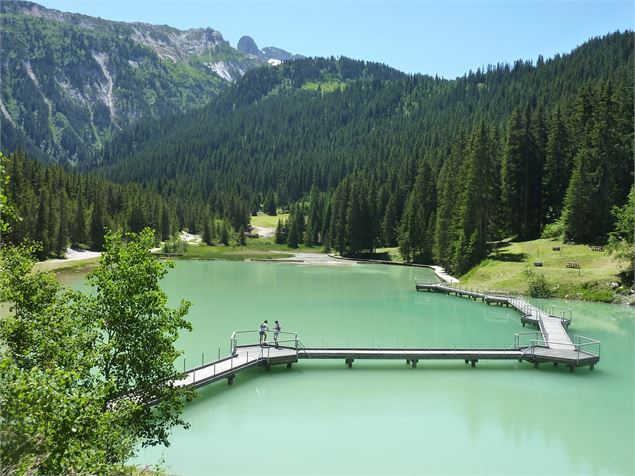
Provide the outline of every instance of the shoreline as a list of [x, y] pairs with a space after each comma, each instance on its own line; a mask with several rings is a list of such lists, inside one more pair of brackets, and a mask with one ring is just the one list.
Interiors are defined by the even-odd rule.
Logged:
[[44, 261], [40, 261], [35, 264], [33, 269], [37, 271], [48, 271], [55, 272], [86, 267], [97, 263], [102, 254], [101, 252], [85, 251], [81, 251], [73, 250], [69, 248], [66, 253], [66, 257], [62, 259], [49, 259]]

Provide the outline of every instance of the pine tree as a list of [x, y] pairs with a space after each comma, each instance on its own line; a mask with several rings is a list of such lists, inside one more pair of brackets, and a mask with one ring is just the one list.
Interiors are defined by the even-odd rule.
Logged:
[[436, 192], [433, 174], [428, 161], [424, 160], [417, 175], [414, 186], [408, 197], [401, 223], [401, 229], [399, 235], [399, 250], [404, 260], [420, 263], [432, 263], [432, 252], [434, 241], [434, 219], [436, 208]]
[[509, 121], [509, 130], [502, 162], [501, 179], [501, 200], [503, 205], [505, 222], [508, 223], [509, 232], [524, 239], [531, 239], [538, 235], [540, 227], [540, 180], [542, 169], [531, 127], [530, 111], [527, 107], [523, 115], [518, 109], [513, 111]]
[[238, 245], [241, 246], [245, 246], [246, 244], [246, 240], [245, 231], [244, 227], [241, 226], [238, 233]]
[[453, 246], [455, 242], [458, 223], [457, 214], [460, 196], [460, 184], [464, 183], [462, 176], [465, 172], [463, 161], [465, 146], [464, 136], [460, 136], [454, 141], [450, 155], [443, 165], [440, 172], [437, 185], [438, 196], [437, 201], [438, 205], [435, 221], [434, 241], [433, 252], [435, 262], [448, 269], [451, 268], [454, 255]]
[[35, 233], [35, 241], [41, 244], [37, 254], [39, 260], [43, 260], [47, 258], [50, 250], [49, 217], [49, 197], [48, 193], [45, 189], [41, 194], [38, 209]]
[[73, 248], [79, 248], [80, 244], [86, 244], [87, 240], [86, 219], [86, 211], [84, 201], [84, 195], [80, 184], [77, 194], [77, 202], [76, 211], [73, 222], [71, 236], [71, 244]]
[[338, 185], [332, 200], [332, 207], [331, 224], [329, 233], [332, 247], [341, 255], [346, 253], [348, 241], [347, 230], [347, 218], [349, 187], [349, 179], [346, 179]]
[[57, 234], [56, 237], [56, 253], [59, 258], [63, 258], [65, 255], [68, 242], [68, 221], [67, 216], [66, 195], [64, 191], [60, 195], [59, 216], [60, 216]]
[[104, 247], [104, 238], [106, 231], [105, 229], [106, 225], [105, 206], [103, 192], [100, 188], [95, 192], [95, 201], [91, 217], [90, 236], [91, 248], [97, 251], [102, 251]]
[[268, 215], [273, 216], [277, 216], [277, 208], [274, 193], [270, 190], [267, 194], [264, 204], [263, 208], [265, 213]]
[[589, 125], [588, 132], [583, 138], [575, 158], [575, 167], [566, 193], [564, 217], [565, 239], [585, 243], [604, 243], [613, 225], [613, 218], [611, 214], [614, 186], [611, 165], [615, 158], [615, 146], [614, 127], [611, 114], [612, 105], [610, 87], [606, 86], [598, 95]]
[[374, 249], [374, 237], [372, 231], [372, 221], [369, 198], [368, 188], [365, 180], [360, 176], [356, 176], [353, 180], [351, 187], [346, 216], [346, 224], [345, 231], [348, 238], [348, 244], [347, 251], [353, 254], [356, 254], [366, 250], [372, 252]]
[[287, 222], [288, 228], [288, 232], [287, 243], [289, 247], [294, 248], [298, 248], [301, 236], [299, 220], [295, 217], [290, 216]]
[[219, 239], [220, 243], [228, 247], [231, 236], [231, 234], [230, 230], [231, 226], [228, 222], [227, 220], [222, 220], [220, 227]]
[[285, 244], [287, 241], [287, 231], [286, 227], [283, 223], [279, 218], [278, 223], [275, 232], [275, 243], [280, 244]]
[[500, 191], [499, 164], [497, 154], [497, 145], [485, 123], [481, 122], [472, 134], [469, 143], [466, 159], [465, 183], [456, 219], [456, 226], [458, 230], [452, 265], [452, 270], [460, 274], [466, 271], [487, 255], [487, 242], [493, 234], [495, 229], [495, 211]]
[[397, 225], [399, 218], [397, 208], [398, 197], [396, 192], [391, 194], [386, 206], [382, 222], [382, 232], [384, 245], [387, 247], [394, 247], [397, 243]]
[[164, 205], [162, 208], [161, 217], [161, 239], [165, 241], [165, 240], [169, 240], [172, 234], [172, 230], [170, 212], [168, 207]]
[[212, 230], [212, 226], [210, 226], [210, 220], [207, 216], [204, 220], [203, 232], [202, 241], [209, 246], [212, 246], [213, 244]]
[[558, 107], [549, 122], [548, 136], [542, 188], [544, 219], [546, 223], [553, 223], [561, 216], [563, 203], [567, 188], [571, 172], [571, 149], [568, 132], [565, 124], [563, 120], [560, 108]]

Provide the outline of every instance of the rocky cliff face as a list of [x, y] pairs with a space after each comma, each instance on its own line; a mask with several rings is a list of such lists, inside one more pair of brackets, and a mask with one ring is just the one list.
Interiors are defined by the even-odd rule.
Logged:
[[242, 36], [237, 45], [237, 50], [242, 53], [247, 55], [255, 59], [260, 59], [266, 61], [271, 64], [276, 64], [282, 61], [293, 59], [300, 59], [305, 57], [301, 55], [295, 55], [276, 47], [264, 47], [263, 49], [259, 49], [254, 39], [249, 36]]
[[231, 47], [219, 32], [210, 28], [183, 30], [150, 24], [114, 22], [45, 8], [32, 2], [4, 1], [0, 5], [0, 18], [2, 53], [0, 60], [0, 103], [1, 147], [5, 151], [19, 147], [43, 160], [76, 163], [86, 160], [116, 131], [143, 117], [159, 117], [203, 104], [250, 69], [267, 63], [268, 56], [245, 54]]

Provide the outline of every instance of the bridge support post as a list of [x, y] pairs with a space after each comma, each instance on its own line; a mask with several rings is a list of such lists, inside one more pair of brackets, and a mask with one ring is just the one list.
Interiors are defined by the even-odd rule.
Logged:
[[533, 368], [539, 368], [539, 364], [538, 362], [534, 362], [533, 366], [535, 367]]
[[556, 367], [558, 367], [559, 363], [557, 362], [553, 362], [553, 366]]
[[345, 361], [345, 362], [349, 369], [350, 368], [351, 368], [354, 361], [355, 360], [351, 358], [347, 358]]
[[593, 370], [594, 368], [594, 364], [591, 364], [589, 367], [590, 370]]
[[227, 377], [228, 381], [228, 385], [232, 385], [234, 383], [235, 375], [231, 375]]
[[288, 369], [291, 369], [292, 367], [292, 362], [288, 362], [286, 365], [287, 370]]
[[571, 373], [574, 372], [575, 367], [572, 365], [570, 365], [569, 368]]
[[418, 361], [417, 359], [413, 359], [412, 361], [411, 359], [412, 367], [412, 368], [416, 368], [417, 366]]
[[265, 369], [266, 371], [270, 371], [271, 369], [271, 364], [268, 362], [266, 362], [265, 365]]
[[471, 367], [475, 367], [477, 362], [479, 361], [477, 360], [472, 360], [471, 363]]
[[464, 360], [465, 364], [468, 364], [470, 362], [468, 361], [470, 360], [466, 359]]

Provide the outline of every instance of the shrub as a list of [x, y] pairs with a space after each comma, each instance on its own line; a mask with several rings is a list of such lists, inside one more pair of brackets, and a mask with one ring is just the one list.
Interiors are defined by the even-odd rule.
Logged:
[[562, 238], [564, 234], [564, 224], [561, 218], [555, 222], [550, 224], [545, 225], [542, 232], [541, 237], [548, 239], [555, 239]]
[[525, 273], [527, 277], [528, 281], [529, 289], [529, 293], [531, 297], [542, 298], [548, 298], [553, 296], [554, 294], [553, 286], [547, 281], [544, 275], [540, 273], [536, 273], [531, 270], [527, 270]]
[[163, 253], [183, 253], [187, 250], [188, 244], [186, 241], [181, 240], [177, 238], [173, 240], [165, 242], [163, 246]]

